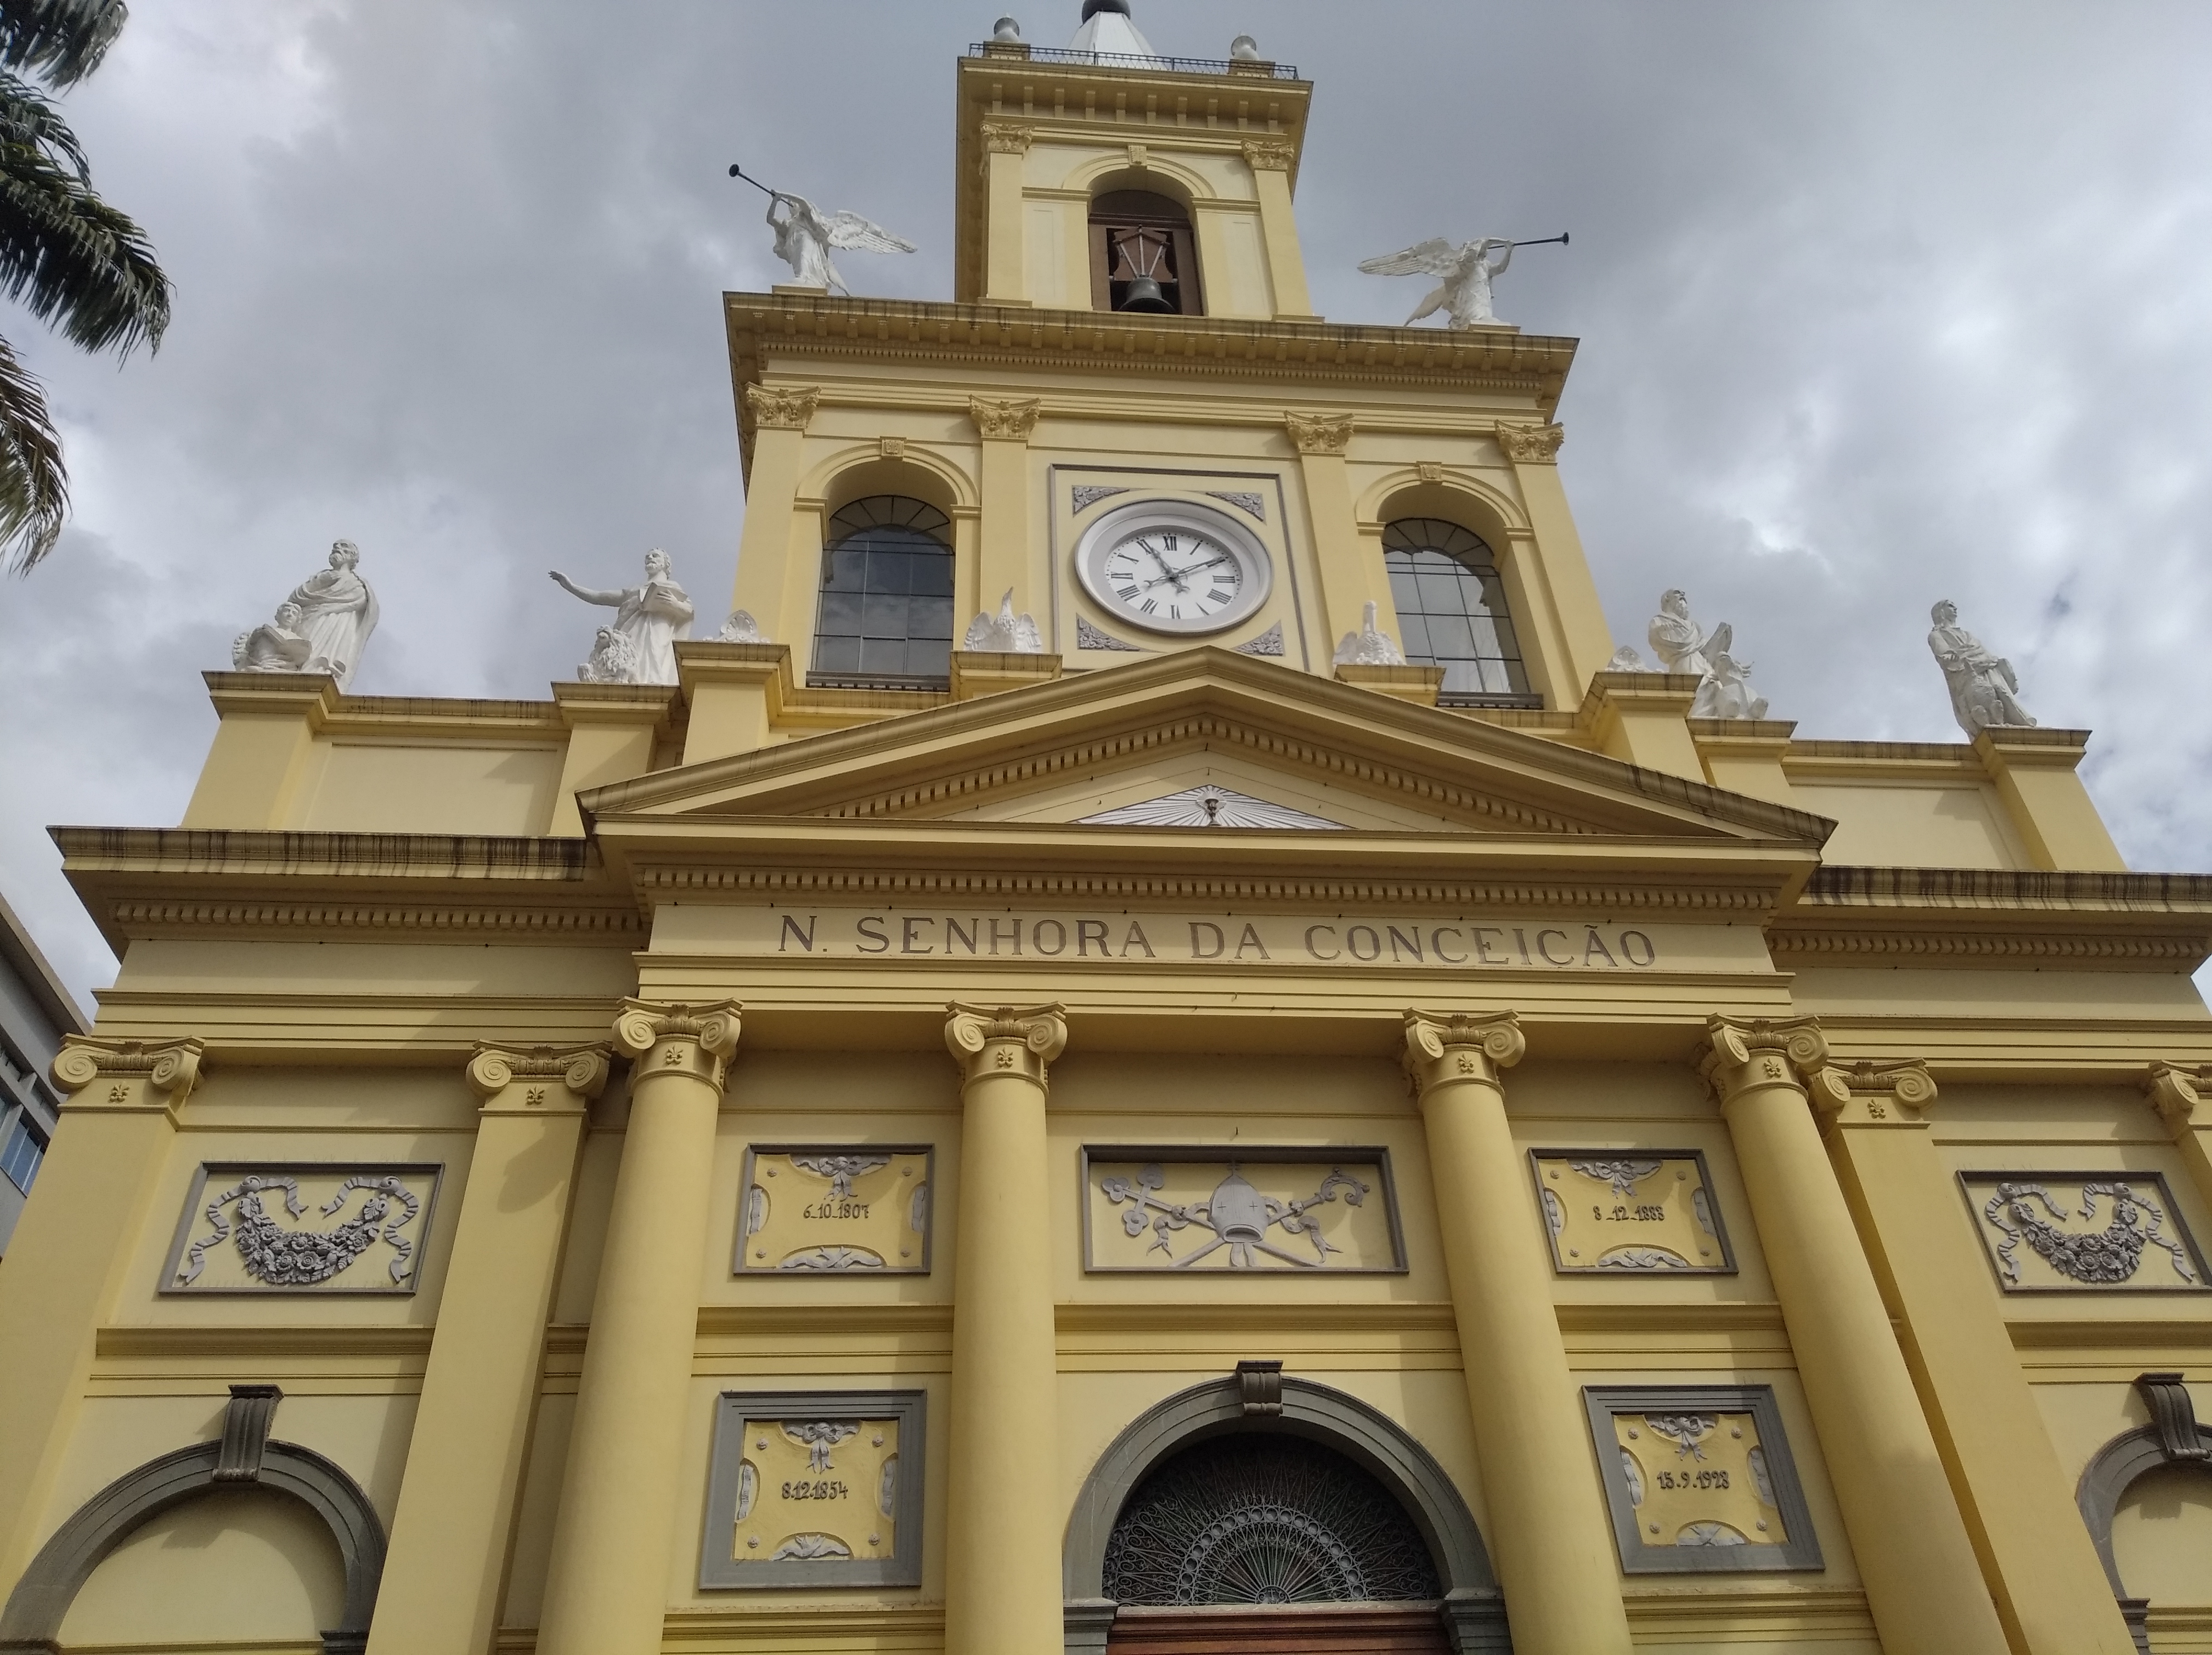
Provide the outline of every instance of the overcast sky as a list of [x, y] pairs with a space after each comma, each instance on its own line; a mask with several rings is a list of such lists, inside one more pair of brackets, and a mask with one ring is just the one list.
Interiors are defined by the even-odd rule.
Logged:
[[[1617, 639], [1638, 642], [1659, 590], [1686, 586], [1702, 620], [1730, 619], [1775, 711], [1810, 737], [1958, 739], [1924, 637], [1937, 597], [2021, 670], [2026, 704], [2045, 723], [2094, 728], [2089, 783], [2134, 867], [2212, 869], [2212, 9], [2199, 4], [1471, 3], [1466, 0], [1137, 0], [1137, 21], [1163, 52], [1219, 58], [1241, 31], [1317, 82], [1297, 205], [1316, 306], [1332, 320], [1398, 323], [1416, 284], [1358, 276], [1358, 260], [1430, 236], [1574, 234], [1571, 249], [1529, 249], [1498, 285], [1501, 316], [1583, 344], [1564, 405], [1564, 472]], [[991, 28], [995, 5], [889, 0], [141, 0], [108, 66], [65, 101], [106, 195], [147, 227], [176, 286], [176, 319], [160, 355], [124, 365], [73, 356], [16, 310], [0, 326], [46, 380], [66, 436], [76, 514], [49, 564], [0, 590], [0, 882], [81, 995], [112, 979], [114, 964], [61, 879], [47, 824], [174, 824], [215, 727], [198, 678], [343, 536], [356, 539], [384, 609], [356, 691], [540, 698], [585, 655], [596, 619], [544, 574], [616, 586], [659, 544], [707, 615], [726, 606], [744, 508], [717, 294], [776, 278], [755, 193], [725, 176], [729, 161], [919, 241], [919, 257], [844, 259], [863, 295], [950, 297], [953, 58]], [[1061, 45], [1077, 27], [1078, 0], [1018, 0], [1028, 38]]]

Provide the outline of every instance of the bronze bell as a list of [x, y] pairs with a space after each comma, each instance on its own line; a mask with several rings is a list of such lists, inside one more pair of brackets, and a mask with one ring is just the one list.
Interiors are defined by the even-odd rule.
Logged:
[[1119, 307], [1122, 311], [1151, 313], [1176, 313], [1176, 307], [1167, 300], [1158, 280], [1149, 273], [1135, 276], [1128, 283], [1123, 301]]

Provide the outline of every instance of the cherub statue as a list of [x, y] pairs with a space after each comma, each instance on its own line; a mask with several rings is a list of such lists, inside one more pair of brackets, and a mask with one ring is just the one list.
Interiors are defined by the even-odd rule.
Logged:
[[915, 245], [848, 210], [825, 216], [807, 199], [781, 192], [772, 192], [766, 220], [775, 231], [775, 252], [793, 268], [793, 285], [850, 292], [829, 257], [831, 249], [910, 253], [918, 250]]
[[305, 672], [312, 648], [309, 639], [301, 631], [301, 611], [298, 605], [288, 600], [277, 607], [273, 620], [235, 638], [233, 649], [234, 667], [240, 672]]
[[996, 617], [979, 612], [967, 628], [962, 644], [963, 651], [1023, 654], [1044, 654], [1040, 630], [1030, 613], [1015, 614], [1012, 605], [1012, 593], [1011, 588], [1003, 595], [1000, 609]]
[[1929, 646], [1945, 677], [1958, 723], [1971, 739], [1984, 727], [2034, 727], [2036, 721], [2018, 702], [2019, 679], [2008, 660], [1996, 656], [1958, 623], [1957, 606], [1948, 599], [1936, 602], [1930, 613], [1935, 624], [1929, 636]]
[[1449, 326], [1454, 330], [1498, 323], [1492, 307], [1492, 281], [1509, 266], [1516, 243], [1505, 239], [1487, 237], [1455, 246], [1438, 237], [1392, 255], [1367, 260], [1357, 266], [1361, 272], [1388, 276], [1431, 274], [1443, 277], [1442, 284], [1430, 293], [1407, 319], [1408, 326], [1441, 310], [1447, 312]]

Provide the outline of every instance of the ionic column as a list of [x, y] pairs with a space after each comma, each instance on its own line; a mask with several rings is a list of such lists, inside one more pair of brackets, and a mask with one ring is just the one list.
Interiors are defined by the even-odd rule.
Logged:
[[1405, 1062], [1419, 1099], [1486, 1506], [1490, 1542], [1517, 1655], [1626, 1655], [1631, 1646], [1611, 1527], [1586, 1418], [1566, 1358], [1552, 1297], [1553, 1274], [1525, 1159], [1512, 1139], [1498, 1072], [1520, 1061], [1526, 1045], [1512, 1013], [1476, 1017], [1407, 1012]]
[[951, 1401], [945, 1648], [966, 1655], [1044, 1655], [1062, 1646], [1061, 1539], [1065, 1518], [1051, 1466], [1055, 1435], [1056, 1363], [1045, 1108], [1048, 1067], [1066, 1044], [1061, 1006], [991, 1009], [955, 1004], [949, 1008], [945, 1039], [963, 1074], [963, 1121], [954, 1281], [954, 1328]]
[[700, 1264], [706, 1246], [717, 1115], [729, 1058], [738, 1046], [740, 1007], [731, 1001], [699, 1007], [629, 1001], [614, 1024], [615, 1044], [632, 1058], [630, 1112], [602, 1256], [552, 1549], [538, 1648], [541, 1655], [659, 1655], [666, 1604], [669, 1555], [683, 1500], [678, 1486], [699, 1299]]
[[2009, 1336], [1980, 1248], [1960, 1217], [1956, 1186], [1931, 1141], [1929, 1122], [1938, 1088], [1923, 1063], [1825, 1068], [1810, 1077], [1810, 1099], [1823, 1119], [1831, 1159], [1866, 1250], [1899, 1315], [1924, 1386], [1928, 1413], [1947, 1462], [1958, 1471], [1957, 1496], [2007, 1635], [2020, 1655], [2130, 1655], [2134, 1648]]
[[1767, 1025], [1713, 1017], [1702, 1070], [1719, 1098], [1808, 1402], [1882, 1645], [1888, 1655], [2006, 1655], [2007, 1642], [1874, 1275], [1816, 1125], [1803, 1076], [1826, 1068], [1826, 1044], [1812, 1019]]
[[9, 1426], [0, 1433], [0, 1591], [10, 1587], [34, 1553], [40, 1519], [85, 1393], [99, 1327], [108, 1319], [137, 1237], [133, 1219], [147, 1211], [173, 1144], [179, 1111], [197, 1080], [202, 1047], [197, 1039], [152, 1044], [72, 1036], [51, 1065], [53, 1081], [64, 1098], [57, 1131], [0, 1270], [0, 1415]]
[[527, 1441], [536, 1414], [544, 1338], [588, 1101], [603, 1090], [609, 1069], [605, 1046], [510, 1050], [479, 1045], [466, 1068], [468, 1083], [484, 1099], [409, 1451], [368, 1647], [369, 1655], [471, 1655], [490, 1649]]

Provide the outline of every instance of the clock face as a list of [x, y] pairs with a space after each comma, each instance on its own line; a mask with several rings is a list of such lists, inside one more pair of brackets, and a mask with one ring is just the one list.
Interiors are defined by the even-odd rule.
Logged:
[[1081, 537], [1076, 559], [1079, 576], [1088, 594], [1118, 623], [1158, 632], [1198, 634], [1222, 631], [1252, 617], [1265, 601], [1272, 575], [1266, 550], [1248, 530], [1207, 508], [1177, 502], [1139, 502], [1103, 515]]

